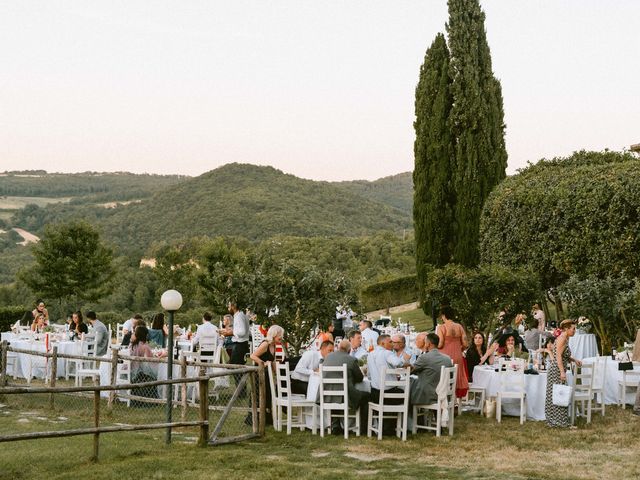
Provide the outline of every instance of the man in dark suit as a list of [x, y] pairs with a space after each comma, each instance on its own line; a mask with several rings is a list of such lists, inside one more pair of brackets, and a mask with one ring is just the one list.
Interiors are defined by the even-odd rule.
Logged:
[[437, 398], [436, 388], [440, 380], [441, 366], [450, 367], [454, 365], [450, 357], [439, 352], [437, 348], [439, 341], [439, 337], [433, 333], [429, 333], [424, 340], [424, 347], [418, 344], [418, 339], [416, 339], [416, 344], [418, 348], [422, 347], [423, 353], [418, 356], [412, 369], [412, 373], [417, 375], [417, 378], [411, 378], [410, 402], [412, 405], [417, 404], [431, 404], [437, 402]]
[[[361, 433], [366, 432], [369, 393], [356, 389], [355, 384], [363, 381], [363, 375], [360, 369], [357, 359], [349, 355], [352, 346], [348, 340], [342, 340], [339, 345], [337, 350], [327, 356], [324, 360], [323, 365], [332, 367], [346, 365], [347, 369], [348, 399], [350, 409], [360, 408], [360, 417]], [[341, 434], [343, 433], [339, 423], [339, 419], [333, 417], [332, 424], [332, 434]], [[326, 378], [338, 378], [340, 374], [336, 372], [326, 372]], [[338, 385], [329, 384], [326, 389], [339, 389]], [[333, 398], [329, 397], [329, 402], [340, 401], [339, 397]]]

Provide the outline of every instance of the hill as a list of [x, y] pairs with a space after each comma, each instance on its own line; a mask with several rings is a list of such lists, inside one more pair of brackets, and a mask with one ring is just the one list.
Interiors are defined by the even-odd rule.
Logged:
[[405, 172], [395, 175], [386, 177], [373, 181], [358, 180], [354, 181], [333, 182], [336, 186], [357, 194], [369, 199], [386, 204], [407, 214], [412, 216], [413, 202], [413, 183], [412, 172]]
[[99, 218], [107, 238], [121, 245], [146, 247], [154, 241], [186, 238], [201, 235], [214, 236], [223, 235], [244, 237], [253, 240], [269, 238], [275, 235], [308, 236], [364, 236], [383, 230], [398, 230], [412, 227], [411, 215], [330, 183], [301, 179], [272, 168], [235, 163], [226, 165], [197, 177], [175, 184], [139, 203], [118, 207], [113, 214]]

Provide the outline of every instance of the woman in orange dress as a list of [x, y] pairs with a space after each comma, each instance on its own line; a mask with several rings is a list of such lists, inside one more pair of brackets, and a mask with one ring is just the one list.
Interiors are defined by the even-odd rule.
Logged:
[[458, 367], [456, 387], [456, 397], [460, 398], [466, 396], [468, 389], [468, 379], [466, 367], [464, 362], [463, 353], [468, 345], [466, 334], [463, 327], [458, 323], [455, 322], [455, 312], [450, 306], [445, 306], [440, 309], [440, 317], [443, 322], [439, 327], [437, 332], [440, 339], [438, 349], [444, 354], [448, 355]]

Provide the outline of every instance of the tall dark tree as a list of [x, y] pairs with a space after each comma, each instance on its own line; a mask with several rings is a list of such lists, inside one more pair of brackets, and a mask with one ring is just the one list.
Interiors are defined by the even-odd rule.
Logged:
[[427, 51], [420, 72], [420, 78], [416, 89], [415, 110], [416, 118], [414, 124], [416, 136], [414, 147], [415, 164], [413, 176], [414, 184], [414, 224], [416, 244], [416, 259], [418, 282], [421, 292], [426, 282], [427, 264], [442, 266], [451, 261], [453, 249], [453, 211], [455, 199], [451, 183], [452, 164], [454, 147], [449, 124], [449, 117], [452, 106], [449, 70], [449, 54], [444, 35], [439, 33]]
[[450, 115], [450, 127], [455, 139], [455, 164], [453, 177], [456, 199], [454, 214], [456, 228], [453, 262], [473, 267], [479, 260], [479, 224], [483, 203], [491, 191], [505, 176], [507, 157], [504, 139], [505, 126], [501, 88], [499, 81], [493, 76], [490, 51], [487, 41], [484, 24], [485, 16], [477, 0], [448, 0], [449, 20], [447, 27], [450, 55], [449, 70], [453, 103]]

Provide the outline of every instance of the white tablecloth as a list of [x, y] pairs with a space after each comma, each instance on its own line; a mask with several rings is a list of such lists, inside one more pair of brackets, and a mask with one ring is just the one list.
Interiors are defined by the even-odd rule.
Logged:
[[[618, 381], [623, 379], [623, 372], [618, 370], [618, 361], [614, 360], [610, 357], [606, 357], [605, 373], [604, 380], [604, 386], [605, 404], [618, 404]], [[629, 391], [626, 396], [625, 400], [627, 404], [633, 404], [635, 401], [635, 391]], [[582, 363], [591, 363], [595, 362], [597, 357], [593, 357], [589, 358], [584, 358]], [[635, 366], [633, 371], [640, 371], [640, 366]]]
[[[545, 420], [545, 401], [547, 377], [546, 372], [540, 372], [539, 375], [525, 375], [525, 384], [527, 404], [527, 418], [533, 420]], [[486, 392], [486, 398], [497, 396], [498, 391], [500, 387], [500, 381], [499, 372], [495, 371], [493, 366], [489, 367], [485, 366], [475, 366], [473, 373], [473, 386], [485, 388]], [[520, 408], [520, 401], [517, 399], [503, 399], [502, 406], [502, 410], [503, 414], [513, 416], [519, 416]]]
[[[18, 375], [16, 375], [28, 380], [30, 374], [32, 378], [45, 378], [47, 370], [50, 368], [50, 361], [44, 357], [36, 356], [17, 352], [15, 368]], [[40, 352], [46, 352], [45, 341], [35, 341], [20, 339], [9, 332], [9, 335], [2, 334], [2, 340], [8, 339], [12, 347], [19, 349], [32, 350]], [[75, 354], [79, 353], [80, 342], [64, 341], [50, 343], [50, 352], [54, 345], [58, 347], [58, 353]], [[62, 378], [65, 374], [66, 359], [60, 357], [57, 362], [57, 376]], [[13, 371], [8, 371], [8, 374], [13, 375]]]
[[596, 336], [593, 334], [576, 334], [569, 338], [569, 345], [573, 358], [580, 360], [591, 357], [595, 357], [599, 355], [597, 347]]

